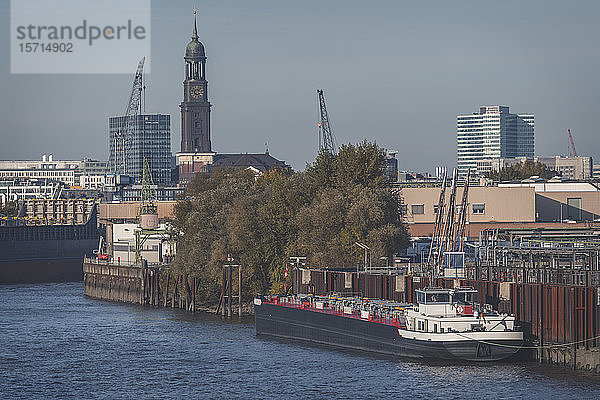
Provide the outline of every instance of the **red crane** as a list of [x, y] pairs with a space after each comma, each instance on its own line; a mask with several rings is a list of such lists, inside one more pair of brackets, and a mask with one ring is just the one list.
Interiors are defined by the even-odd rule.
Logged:
[[572, 147], [573, 156], [577, 157], [577, 154], [575, 146], [573, 137], [571, 133], [570, 129], [568, 129], [568, 133], [570, 141], [571, 149]]

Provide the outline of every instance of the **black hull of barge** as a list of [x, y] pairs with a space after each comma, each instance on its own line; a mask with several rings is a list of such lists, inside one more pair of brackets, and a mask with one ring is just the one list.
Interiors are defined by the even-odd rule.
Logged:
[[305, 341], [315, 343], [402, 357], [445, 360], [485, 362], [506, 360], [514, 358], [521, 343], [517, 341], [493, 341], [501, 346], [495, 346], [471, 340], [457, 341], [426, 341], [410, 339], [401, 337], [397, 327], [376, 322], [302, 309], [264, 303], [254, 306], [256, 334], [260, 336], [267, 336]]

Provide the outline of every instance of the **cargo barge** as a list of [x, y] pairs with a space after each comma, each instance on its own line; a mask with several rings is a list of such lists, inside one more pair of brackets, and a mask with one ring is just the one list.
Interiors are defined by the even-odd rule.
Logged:
[[82, 266], [82, 260], [86, 254], [92, 254], [93, 250], [97, 249], [100, 233], [98, 229], [96, 208], [94, 207], [85, 223], [79, 224], [28, 225], [6, 226], [0, 226], [0, 284], [12, 284], [46, 282], [56, 282], [79, 281], [83, 279]]
[[438, 288], [428, 288], [416, 291], [418, 300], [416, 305], [353, 297], [299, 295], [285, 296], [259, 296], [254, 299], [256, 335], [299, 340], [402, 357], [482, 362], [499, 361], [515, 358], [523, 345], [523, 334], [515, 324], [515, 316], [497, 313], [490, 306], [476, 307], [473, 300], [476, 291], [471, 288], [444, 289]]

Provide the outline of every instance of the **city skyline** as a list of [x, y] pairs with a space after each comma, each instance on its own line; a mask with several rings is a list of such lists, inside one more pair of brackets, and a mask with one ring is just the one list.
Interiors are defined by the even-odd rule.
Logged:
[[[231, 153], [246, 151], [263, 152], [267, 141], [270, 151], [300, 171], [317, 153], [317, 88], [324, 88], [333, 128], [339, 143], [358, 142], [366, 138], [398, 153], [399, 169], [431, 170], [437, 165], [456, 166], [456, 116], [484, 104], [504, 104], [536, 115], [536, 155], [568, 154], [567, 127], [572, 129], [580, 153], [594, 157], [600, 153], [593, 112], [600, 104], [594, 90], [598, 83], [592, 67], [600, 56], [591, 50], [594, 37], [600, 33], [593, 17], [599, 6], [591, 1], [565, 5], [555, 2], [521, 4], [514, 2], [473, 7], [473, 2], [452, 3], [404, 4], [338, 2], [285, 5], [263, 1], [251, 5], [240, 2], [228, 5], [210, 3], [198, 4], [198, 32], [207, 50], [213, 108], [211, 137], [215, 151]], [[0, 105], [5, 144], [0, 150], [0, 159], [38, 159], [42, 153], [54, 153], [58, 159], [96, 158], [108, 160], [106, 117], [120, 113], [127, 100], [135, 64], [128, 75], [9, 75], [9, 60], [0, 61], [0, 75], [4, 84]], [[183, 75], [182, 59], [193, 20], [192, 8], [188, 1], [166, 3], [152, 2], [152, 72], [147, 75], [147, 113], [161, 112], [172, 115], [172, 153], [179, 151], [180, 135], [179, 108]], [[4, 0], [0, 6], [3, 31], [8, 38], [9, 2]], [[1, 42], [0, 49], [8, 53], [8, 41]]]

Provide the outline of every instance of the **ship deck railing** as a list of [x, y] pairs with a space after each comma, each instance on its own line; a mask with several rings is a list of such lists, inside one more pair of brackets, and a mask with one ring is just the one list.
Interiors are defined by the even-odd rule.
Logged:
[[265, 296], [262, 301], [266, 303], [291, 308], [307, 310], [320, 313], [333, 315], [365, 321], [368, 321], [393, 326], [399, 328], [406, 329], [406, 325], [405, 322], [397, 318], [390, 316], [384, 316], [378, 315], [370, 311], [368, 319], [361, 317], [361, 310], [355, 309], [352, 309], [351, 314], [344, 312], [344, 307], [332, 307], [324, 301], [323, 308], [317, 308], [315, 304], [297, 299], [292, 299], [287, 297], [271, 296]]

